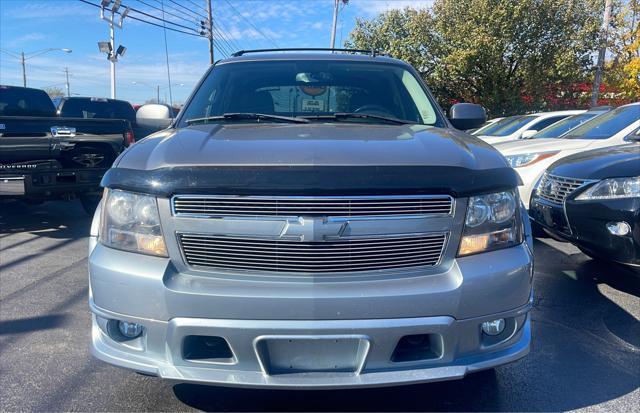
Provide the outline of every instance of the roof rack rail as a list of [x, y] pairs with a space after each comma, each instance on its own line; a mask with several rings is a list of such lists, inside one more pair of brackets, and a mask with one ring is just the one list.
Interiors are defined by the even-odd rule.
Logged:
[[242, 56], [249, 53], [277, 52], [296, 51], [321, 51], [340, 52], [344, 52], [356, 54], [368, 54], [373, 57], [378, 56], [386, 56], [386, 54], [378, 50], [374, 49], [355, 49], [333, 48], [275, 48], [273, 49], [262, 49], [244, 50], [240, 50], [231, 54], [232, 57]]

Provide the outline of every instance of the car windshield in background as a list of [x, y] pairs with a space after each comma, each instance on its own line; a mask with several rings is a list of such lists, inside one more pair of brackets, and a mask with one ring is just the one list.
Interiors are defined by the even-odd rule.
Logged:
[[577, 127], [583, 123], [591, 119], [599, 113], [585, 113], [568, 117], [551, 125], [532, 136], [532, 138], [557, 138], [561, 137], [569, 131]]
[[640, 105], [632, 105], [630, 106], [624, 106], [603, 114], [592, 119], [567, 133], [563, 138], [568, 139], [606, 139], [611, 137], [625, 128], [634, 122], [640, 119]]
[[[301, 60], [297, 61], [279, 61], [245, 62], [222, 64], [213, 69], [184, 110], [180, 125], [214, 122], [278, 122], [287, 121], [281, 117], [296, 118], [307, 117], [310, 121], [325, 122], [351, 122], [391, 124], [390, 120], [405, 121], [393, 123], [416, 123], [432, 125], [443, 125], [437, 114], [436, 107], [416, 77], [403, 66], [379, 63], [348, 62], [317, 60]], [[231, 114], [253, 114], [272, 115], [271, 117], [241, 116], [228, 116]], [[365, 116], [348, 116], [348, 114], [369, 115]]]
[[0, 87], [0, 116], [29, 116], [52, 117], [56, 115], [53, 103], [49, 97], [44, 91], [36, 89], [4, 87]]
[[70, 98], [64, 102], [60, 111], [60, 117], [67, 117], [91, 118], [104, 119], [122, 119], [134, 122], [136, 118], [134, 109], [128, 102], [115, 100], [88, 98]]
[[489, 132], [478, 133], [478, 135], [487, 136], [507, 136], [522, 128], [522, 127], [536, 118], [536, 116], [530, 115], [526, 116], [518, 116], [510, 117], [495, 123], [498, 127]]

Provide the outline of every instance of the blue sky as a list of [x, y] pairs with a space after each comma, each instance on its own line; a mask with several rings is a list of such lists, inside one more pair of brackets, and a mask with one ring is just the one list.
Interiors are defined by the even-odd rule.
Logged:
[[[73, 53], [51, 52], [27, 60], [27, 86], [38, 87], [56, 86], [64, 89], [64, 67], [69, 67], [71, 93], [86, 96], [108, 96], [110, 92], [109, 65], [105, 55], [98, 52], [97, 41], [108, 40], [108, 24], [99, 19], [99, 9], [75, 0], [0, 0], [0, 48], [16, 54], [23, 50], [27, 53], [46, 48], [71, 48]], [[234, 48], [267, 48], [276, 45], [280, 47], [329, 47], [333, 0], [213, 0], [214, 22]], [[168, 94], [163, 29], [127, 18], [122, 29], [116, 29], [116, 43], [127, 47], [126, 55], [117, 63], [117, 97], [139, 103], [155, 96], [155, 85], [161, 85], [161, 100]], [[208, 66], [208, 43], [206, 39], [167, 31], [167, 35], [174, 102], [183, 102]], [[350, 0], [349, 4], [342, 9], [338, 23], [337, 43], [346, 40], [357, 18], [371, 18], [386, 10], [407, 7], [428, 7], [432, 0]], [[204, 14], [205, 0], [121, 0], [122, 4], [159, 17], [161, 12], [153, 8], [165, 4], [166, 19], [190, 27], [196, 25], [197, 14]], [[22, 73], [19, 61], [5, 53], [0, 53], [0, 84], [22, 85]], [[130, 16], [158, 22], [152, 18], [131, 12]], [[223, 56], [221, 51], [216, 49], [216, 59]], [[86, 0], [98, 4], [101, 0]]]

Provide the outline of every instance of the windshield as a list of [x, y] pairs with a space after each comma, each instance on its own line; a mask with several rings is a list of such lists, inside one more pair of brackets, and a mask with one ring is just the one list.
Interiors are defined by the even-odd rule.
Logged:
[[563, 137], [566, 139], [607, 139], [624, 129], [634, 122], [640, 119], [640, 104], [621, 107], [596, 117], [576, 128], [572, 130]]
[[539, 132], [532, 136], [532, 138], [559, 138], [569, 131], [575, 128], [598, 114], [595, 111], [590, 113], [587, 113], [571, 116], [553, 124], [543, 129]]
[[[214, 68], [199, 88], [190, 102], [183, 110], [180, 126], [186, 126], [189, 120], [217, 117], [227, 114], [247, 113], [295, 117], [306, 117], [316, 122], [339, 121], [378, 123], [390, 123], [376, 117], [392, 118], [414, 123], [433, 125], [440, 123], [434, 104], [423, 88], [419, 80], [403, 66], [380, 63], [315, 60], [283, 61], [255, 61], [223, 64]], [[238, 122], [257, 121], [256, 117], [227, 117], [223, 119], [217, 118], [211, 121]], [[369, 116], [329, 118], [333, 114], [355, 113]], [[270, 120], [263, 117], [260, 121]]]
[[522, 127], [536, 118], [538, 116], [531, 115], [526, 116], [517, 116], [509, 117], [497, 122], [493, 125], [488, 126], [497, 126], [490, 130], [480, 131], [475, 135], [490, 136], [506, 136], [511, 134], [518, 130]]
[[67, 117], [91, 118], [108, 119], [122, 119], [134, 122], [136, 118], [135, 112], [133, 108], [129, 103], [124, 101], [100, 99], [84, 98], [72, 98], [65, 101], [60, 110], [60, 117]]

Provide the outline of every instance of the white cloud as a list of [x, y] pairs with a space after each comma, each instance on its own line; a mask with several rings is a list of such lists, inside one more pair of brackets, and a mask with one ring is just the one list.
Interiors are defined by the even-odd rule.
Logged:
[[28, 33], [13, 39], [11, 41], [7, 42], [7, 46], [11, 48], [15, 48], [23, 45], [30, 42], [39, 41], [47, 38], [45, 34], [37, 32]]
[[418, 9], [431, 7], [435, 0], [351, 0], [348, 6], [354, 6], [362, 13], [368, 17], [372, 17], [387, 11], [397, 9], [411, 8]]
[[61, 18], [59, 17], [68, 18], [70, 15], [76, 18], [80, 16], [93, 17], [97, 16], [97, 9], [89, 7], [79, 2], [69, 3], [51, 0], [47, 1], [38, 1], [29, 3], [25, 2], [21, 7], [14, 7], [7, 12], [6, 17], [13, 19], [23, 19], [27, 20]]

